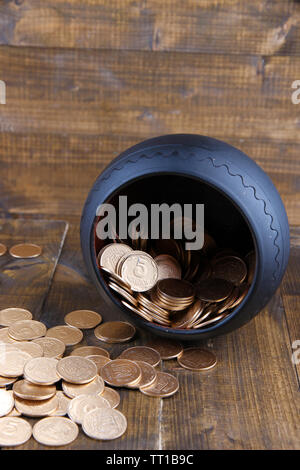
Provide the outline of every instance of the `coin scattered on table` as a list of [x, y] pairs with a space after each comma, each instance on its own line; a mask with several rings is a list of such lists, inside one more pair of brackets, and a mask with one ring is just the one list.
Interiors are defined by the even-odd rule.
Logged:
[[43, 351], [43, 355], [44, 357], [55, 358], [60, 358], [64, 354], [66, 347], [64, 343], [60, 340], [56, 338], [48, 337], [42, 337], [31, 341], [33, 342], [31, 343], [35, 343], [41, 347]]
[[56, 393], [56, 397], [58, 400], [58, 405], [56, 409], [52, 412], [51, 411], [50, 416], [65, 416], [67, 413], [68, 407], [71, 400], [71, 398], [67, 397], [63, 391], [58, 390]]
[[114, 389], [105, 386], [103, 391], [101, 394], [101, 396], [107, 400], [112, 408], [116, 408], [120, 403], [120, 396], [118, 392]]
[[62, 383], [62, 388], [65, 394], [66, 395], [71, 398], [74, 398], [80, 395], [99, 395], [103, 393], [104, 387], [104, 383], [103, 378], [97, 375], [91, 382], [85, 384], [79, 385], [81, 384], [76, 384], [64, 381]]
[[0, 390], [0, 417], [2, 417], [8, 414], [12, 410], [14, 406], [14, 402], [13, 395], [8, 391], [4, 390]]
[[129, 386], [133, 384], [138, 381], [141, 376], [141, 370], [139, 366], [135, 362], [125, 359], [117, 359], [111, 361], [102, 367], [101, 372], [101, 376], [105, 382], [109, 385], [119, 387], [125, 386]]
[[116, 439], [123, 435], [127, 428], [127, 422], [126, 418], [122, 413], [117, 410], [110, 408], [98, 408], [88, 412], [83, 419], [82, 428], [85, 434], [92, 438], [102, 440], [109, 440]]
[[92, 381], [96, 377], [97, 373], [97, 367], [95, 363], [89, 359], [85, 357], [79, 356], [70, 356], [62, 359], [58, 361], [56, 370], [59, 376], [65, 381], [70, 383], [79, 384], [84, 384]]
[[25, 419], [17, 417], [2, 417], [0, 420], [0, 446], [18, 446], [23, 444], [29, 440], [32, 434], [32, 427]]
[[[37, 344], [32, 341], [18, 341], [20, 342], [16, 342], [16, 344], [11, 346], [13, 347], [29, 354], [32, 358], [37, 357], [41, 357], [44, 355], [42, 347], [38, 344]], [[1, 350], [1, 345], [0, 347], [0, 352]]]
[[82, 424], [84, 417], [89, 411], [101, 408], [107, 408], [111, 409], [109, 402], [101, 396], [97, 395], [79, 395], [71, 400], [68, 407], [68, 415], [72, 421], [78, 424]]
[[31, 320], [32, 316], [31, 312], [27, 310], [22, 308], [18, 308], [14, 307], [15, 308], [7, 308], [0, 311], [0, 325], [3, 326], [8, 327], [14, 324], [15, 322], [23, 320]]
[[40, 337], [45, 336], [47, 330], [45, 325], [39, 321], [31, 320], [22, 320], [16, 322], [9, 327], [8, 332], [9, 336], [15, 340], [20, 341], [33, 340]]
[[96, 312], [89, 310], [77, 310], [69, 313], [65, 316], [64, 320], [67, 325], [81, 329], [90, 329], [95, 327], [103, 321], [101, 315]]
[[96, 365], [97, 369], [97, 373], [100, 374], [101, 368], [111, 360], [110, 358], [104, 356], [98, 355], [91, 355], [89, 356], [85, 356], [89, 359], [93, 361]]
[[2, 256], [7, 252], [7, 248], [4, 244], [0, 243], [0, 256]]
[[133, 361], [142, 361], [148, 363], [154, 367], [159, 365], [161, 361], [161, 357], [159, 353], [154, 349], [146, 346], [136, 346], [129, 348], [122, 352], [119, 358], [126, 359]]
[[32, 359], [31, 355], [27, 353], [17, 349], [13, 350], [9, 350], [5, 352], [2, 351], [0, 355], [0, 375], [6, 377], [17, 377], [23, 375], [25, 365], [28, 361]]
[[46, 386], [42, 386], [28, 382], [27, 380], [19, 380], [13, 385], [13, 389], [14, 395], [20, 398], [27, 400], [39, 401], [46, 400], [52, 397], [56, 394], [56, 387], [52, 385]]
[[58, 400], [56, 396], [49, 399], [40, 401], [34, 400], [25, 400], [15, 396], [15, 406], [18, 411], [23, 415], [30, 417], [42, 417], [47, 416], [56, 410], [58, 406]]
[[181, 343], [165, 338], [155, 338], [145, 345], [157, 351], [160, 355], [161, 359], [166, 360], [172, 359], [177, 357], [180, 356], [183, 350]]
[[74, 422], [67, 418], [63, 417], [48, 417], [39, 421], [34, 425], [33, 430], [33, 436], [36, 441], [44, 445], [51, 446], [62, 446], [67, 445], [71, 443], [77, 438], [79, 431], [78, 426]]
[[17, 244], [10, 248], [9, 252], [12, 257], [17, 258], [24, 258], [22, 259], [31, 258], [35, 258], [41, 255], [42, 251], [41, 247], [35, 244], [27, 243], [23, 243], [25, 244]]
[[215, 354], [213, 352], [200, 348], [195, 347], [193, 348], [189, 348], [184, 350], [180, 357], [177, 358], [178, 363], [183, 367], [187, 369], [194, 370], [207, 370], [212, 368], [216, 365], [217, 361]]
[[4, 344], [13, 343], [17, 343], [15, 342], [17, 341], [10, 337], [8, 333], [9, 329], [8, 327], [4, 328], [1, 328], [0, 331], [0, 344], [6, 343]]
[[130, 389], [131, 387], [136, 388], [147, 386], [150, 386], [155, 380], [157, 375], [157, 371], [155, 369], [152, 365], [148, 363], [143, 361], [137, 360], [138, 361], [134, 361], [137, 363], [141, 370], [141, 376], [138, 380], [137, 384], [133, 387], [133, 386], [129, 386]]
[[106, 322], [98, 326], [94, 331], [96, 337], [102, 341], [109, 343], [115, 343], [126, 342], [133, 338], [136, 332], [135, 328], [130, 324], [126, 322], [118, 321], [113, 321], [111, 322]]
[[105, 356], [105, 357], [109, 358], [109, 352], [106, 350], [100, 347], [96, 346], [81, 346], [83, 347], [78, 347], [73, 350], [70, 355], [81, 356], [85, 357], [93, 355]]
[[49, 337], [58, 339], [62, 341], [65, 345], [66, 346], [73, 346], [81, 342], [82, 338], [83, 338], [83, 334], [81, 330], [77, 328], [65, 325], [60, 325], [51, 328], [47, 330], [46, 337]]
[[35, 358], [31, 359], [25, 364], [24, 371], [24, 378], [30, 382], [41, 385], [51, 385], [59, 381], [61, 377], [57, 374], [57, 368], [58, 360], [52, 358], [42, 357], [40, 358]]
[[149, 386], [140, 387], [140, 391], [146, 395], [154, 397], [158, 397], [162, 398], [169, 397], [173, 395], [178, 391], [179, 385], [177, 378], [170, 374], [163, 372], [158, 371], [155, 381]]

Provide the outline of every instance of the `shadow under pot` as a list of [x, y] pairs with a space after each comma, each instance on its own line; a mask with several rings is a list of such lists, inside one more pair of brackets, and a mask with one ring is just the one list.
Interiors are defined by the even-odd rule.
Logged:
[[[204, 136], [179, 134], [162, 136], [145, 141], [127, 150], [112, 161], [97, 179], [89, 194], [83, 210], [81, 224], [81, 244], [85, 264], [104, 302], [136, 325], [164, 337], [182, 340], [200, 340], [227, 333], [243, 325], [260, 312], [273, 295], [280, 283], [287, 265], [289, 254], [289, 228], [286, 212], [278, 192], [267, 174], [251, 159], [239, 150], [221, 141]], [[187, 248], [187, 236], [178, 239], [175, 230], [181, 224], [184, 233], [184, 221], [188, 220], [193, 231], [199, 227], [196, 211], [186, 215], [184, 208], [189, 207], [194, 209], [198, 205], [204, 206], [204, 243], [201, 249]], [[170, 239], [152, 237], [152, 208], [164, 203], [168, 208], [177, 203], [182, 209], [182, 219], [170, 211]], [[103, 239], [98, 230], [101, 219], [98, 209], [109, 203], [115, 209], [116, 217], [110, 228], [111, 239]], [[136, 218], [125, 213], [128, 208], [138, 208], [140, 203], [147, 209], [148, 223], [139, 225], [129, 224]], [[146, 277], [150, 283], [137, 287], [131, 283], [129, 257], [136, 264], [135, 271], [139, 278]], [[120, 233], [119, 214], [127, 221], [126, 232]], [[132, 250], [140, 250], [142, 259], [134, 258]], [[133, 233], [141, 231], [143, 237], [135, 239]], [[153, 275], [151, 268], [153, 259], [157, 270]], [[105, 251], [108, 264], [102, 269]], [[126, 202], [126, 207], [119, 204], [121, 200]], [[107, 249], [108, 244], [114, 244], [112, 249]]]

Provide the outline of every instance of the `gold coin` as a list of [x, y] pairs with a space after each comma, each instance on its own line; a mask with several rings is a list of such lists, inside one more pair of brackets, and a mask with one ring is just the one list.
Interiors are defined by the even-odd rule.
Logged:
[[212, 368], [216, 365], [217, 361], [215, 354], [211, 352], [197, 347], [192, 347], [194, 348], [189, 348], [184, 350], [181, 356], [177, 358], [179, 365], [187, 369], [194, 370], [207, 370]]
[[35, 244], [27, 243], [23, 243], [25, 244], [18, 244], [11, 247], [9, 251], [10, 255], [14, 257], [15, 258], [33, 258], [37, 257], [41, 255], [42, 251], [41, 247]]
[[244, 281], [247, 275], [247, 267], [244, 261], [240, 258], [236, 256], [225, 256], [216, 260], [213, 266], [212, 276], [216, 278], [225, 279], [231, 282], [236, 285]]
[[0, 256], [2, 256], [6, 253], [7, 249], [7, 248], [4, 244], [0, 243]]
[[122, 413], [117, 410], [113, 409], [106, 409], [102, 408], [100, 409], [96, 409], [91, 411], [85, 415], [83, 421], [82, 428], [85, 434], [92, 438], [102, 440], [110, 440], [115, 439], [119, 437], [124, 434], [127, 428], [127, 422], [126, 418]]
[[4, 390], [0, 390], [0, 417], [4, 416], [11, 412], [14, 406], [14, 401], [13, 394], [9, 391]]
[[63, 381], [62, 383], [62, 387], [65, 394], [66, 395], [71, 398], [74, 398], [80, 395], [98, 395], [103, 393], [104, 387], [104, 382], [102, 378], [98, 374], [92, 381], [86, 384], [80, 385], [67, 382]]
[[138, 302], [151, 311], [153, 310], [153, 311], [158, 313], [167, 318], [169, 318], [169, 314], [168, 310], [164, 309], [160, 307], [155, 303], [154, 303], [150, 300], [143, 294], [142, 293], [138, 293], [137, 298]]
[[77, 344], [80, 343], [83, 337], [83, 334], [81, 330], [77, 328], [65, 325], [61, 325], [50, 328], [47, 332], [45, 337], [50, 337], [55, 338], [60, 340], [67, 346], [72, 346]]
[[108, 277], [114, 281], [119, 285], [125, 289], [125, 290], [131, 294], [133, 293], [129, 284], [126, 283], [118, 274], [111, 272], [102, 266], [100, 266], [101, 271], [103, 271]]
[[109, 358], [109, 352], [106, 350], [100, 347], [96, 346], [84, 346], [76, 348], [72, 351], [70, 355], [73, 356], [81, 356], [86, 357], [92, 355], [96, 355], [103, 356]]
[[[25, 352], [29, 354], [32, 358], [37, 357], [42, 357], [43, 355], [43, 350], [41, 346], [33, 342], [27, 341], [18, 341], [20, 342], [16, 342], [16, 344], [11, 346], [17, 349]], [[0, 347], [0, 352], [1, 350], [1, 345]]]
[[5, 352], [2, 351], [0, 355], [0, 375], [6, 377], [17, 377], [22, 375], [24, 370], [25, 365], [31, 358], [30, 354], [27, 353], [20, 350], [14, 349], [16, 350], [9, 350]]
[[110, 362], [102, 367], [101, 371], [101, 375], [105, 382], [109, 385], [117, 387], [128, 386], [135, 383], [141, 376], [141, 370], [139, 366], [134, 362], [123, 358], [110, 361]]
[[156, 264], [153, 258], [148, 254], [144, 252], [133, 252], [127, 256], [122, 265], [120, 274], [123, 279], [130, 285], [132, 290], [136, 292], [143, 292], [147, 291], [153, 287], [156, 283], [158, 278], [158, 269]]
[[142, 361], [135, 361], [139, 366], [141, 370], [141, 377], [138, 383], [138, 387], [147, 386], [151, 385], [155, 380], [157, 375], [157, 373], [153, 366], [146, 362]]
[[49, 399], [41, 401], [24, 400], [18, 397], [15, 397], [15, 406], [17, 410], [23, 415], [30, 417], [40, 417], [47, 416], [51, 413], [55, 411], [58, 406], [58, 400], [56, 396]]
[[224, 279], [211, 278], [206, 280], [200, 281], [196, 286], [196, 294], [198, 298], [204, 301], [211, 302], [220, 302], [224, 300], [232, 293], [234, 286], [232, 283]]
[[67, 445], [71, 443], [77, 438], [79, 431], [78, 426], [68, 418], [62, 417], [51, 416], [40, 420], [34, 425], [33, 430], [33, 436], [35, 440], [41, 444], [48, 446], [62, 446]]
[[205, 307], [205, 303], [198, 299], [186, 310], [181, 312], [180, 312], [173, 316], [172, 321], [172, 327], [175, 328], [183, 328], [187, 327], [192, 323], [196, 321], [199, 318]]
[[53, 358], [57, 358], [61, 357], [64, 353], [66, 348], [64, 343], [60, 340], [56, 338], [48, 337], [44, 337], [33, 340], [32, 343], [35, 343], [41, 347], [43, 351], [43, 356], [46, 357]]
[[77, 310], [69, 313], [65, 316], [64, 320], [67, 325], [81, 329], [90, 329], [95, 327], [103, 321], [101, 315], [96, 312], [89, 310]]
[[225, 318], [226, 314], [227, 313], [223, 313], [205, 322], [201, 322], [196, 324], [197, 325], [192, 325], [193, 330], [194, 329], [198, 329], [207, 326], [220, 320], [224, 318]]
[[93, 361], [96, 365], [97, 369], [97, 373], [100, 374], [101, 368], [111, 360], [110, 358], [104, 356], [96, 355], [91, 355], [89, 356], [85, 356], [89, 359]]
[[89, 395], [79, 395], [71, 400], [68, 407], [68, 415], [71, 420], [79, 424], [82, 424], [84, 416], [89, 412], [96, 409], [101, 408], [106, 408], [111, 409], [109, 402], [101, 396]]
[[20, 398], [27, 400], [33, 400], [39, 401], [48, 399], [54, 396], [56, 392], [56, 387], [52, 385], [53, 386], [43, 386], [31, 383], [25, 380], [20, 380], [13, 384], [13, 389], [14, 395]]
[[23, 320], [31, 320], [32, 316], [31, 312], [25, 309], [21, 308], [7, 308], [0, 311], [0, 325], [5, 326], [10, 326], [14, 324], [15, 322]]
[[85, 357], [79, 356], [69, 356], [60, 360], [57, 365], [57, 372], [62, 379], [67, 382], [75, 384], [85, 384], [94, 380], [97, 374], [97, 367], [95, 363]]
[[154, 397], [158, 397], [163, 398], [169, 397], [173, 395], [178, 391], [179, 385], [177, 378], [170, 374], [163, 372], [158, 371], [157, 376], [154, 382], [150, 386], [144, 387], [140, 387], [140, 391], [146, 395]]
[[4, 343], [5, 344], [7, 344], [12, 343], [10, 344], [16, 343], [16, 340], [15, 340], [9, 336], [8, 332], [9, 328], [7, 327], [5, 328], [1, 328], [0, 331], [0, 345]]
[[160, 355], [162, 360], [167, 360], [172, 359], [178, 357], [182, 353], [183, 349], [182, 345], [178, 342], [173, 340], [171, 340], [164, 338], [155, 338], [150, 341], [147, 345], [149, 347], [156, 350]]
[[46, 326], [42, 323], [38, 321], [32, 320], [22, 320], [16, 322], [9, 327], [8, 332], [9, 336], [15, 340], [20, 341], [26, 341], [35, 339], [46, 335]]
[[140, 309], [140, 306], [137, 308], [123, 300], [122, 299], [122, 304], [128, 309], [129, 309], [135, 313], [139, 316], [148, 321], [151, 322], [153, 321], [152, 315], [146, 313]]
[[194, 298], [194, 288], [192, 284], [186, 281], [178, 279], [163, 279], [158, 282], [158, 292], [171, 301], [187, 301]]
[[3, 387], [5, 387], [14, 383], [18, 378], [19, 377], [6, 377], [0, 376], [0, 388]]
[[157, 265], [158, 269], [158, 280], [169, 278], [176, 279], [181, 279], [181, 269], [180, 265], [176, 259], [170, 255], [164, 255], [163, 254], [156, 256], [154, 259]]
[[119, 405], [120, 401], [120, 396], [118, 392], [114, 389], [105, 386], [103, 391], [101, 394], [102, 397], [106, 399], [109, 403], [111, 407], [111, 408], [115, 408]]
[[56, 394], [56, 396], [58, 400], [58, 407], [51, 413], [49, 414], [52, 416], [65, 416], [67, 413], [68, 407], [71, 400], [70, 398], [65, 395], [62, 391], [57, 391]]
[[125, 244], [116, 243], [112, 243], [103, 247], [98, 256], [100, 266], [102, 266], [112, 272], [116, 272], [116, 267], [119, 260], [123, 255], [128, 253], [132, 251], [131, 247]]
[[133, 338], [136, 331], [134, 327], [130, 324], [126, 322], [118, 321], [112, 321], [110, 322], [105, 322], [104, 324], [100, 325], [96, 328], [94, 332], [96, 337], [101, 340], [108, 343], [117, 343], [126, 342]]
[[20, 417], [21, 415], [22, 414], [18, 412], [15, 407], [11, 410], [12, 411], [5, 416], [8, 417]]
[[154, 367], [160, 364], [161, 360], [160, 354], [154, 349], [146, 346], [135, 346], [130, 348], [129, 348], [121, 353], [120, 358], [125, 359], [127, 359], [131, 361], [141, 361], [146, 362]]
[[6, 446], [4, 447], [13, 446], [18, 446], [23, 444], [29, 440], [32, 434], [32, 428], [30, 424], [25, 420], [18, 417], [5, 417], [0, 419], [0, 446]]
[[42, 357], [40, 358], [33, 358], [27, 362], [24, 368], [24, 377], [26, 380], [35, 384], [44, 385], [51, 385], [59, 381], [60, 377], [57, 372], [57, 368], [58, 360], [52, 358]]
[[108, 284], [110, 288], [116, 292], [132, 304], [136, 306], [137, 306], [138, 303], [135, 297], [120, 286], [113, 282], [109, 282]]

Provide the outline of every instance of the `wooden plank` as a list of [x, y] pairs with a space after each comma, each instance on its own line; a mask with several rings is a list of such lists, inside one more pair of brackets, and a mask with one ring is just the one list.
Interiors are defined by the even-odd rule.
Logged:
[[298, 374], [299, 386], [300, 384], [300, 308], [300, 226], [296, 227], [291, 227], [291, 248], [289, 265], [282, 284], [282, 291], [283, 303], [286, 314], [291, 344], [291, 354], [294, 353], [295, 365]]
[[181, 387], [179, 393], [170, 399], [164, 399], [162, 407], [162, 449], [298, 449], [300, 445], [299, 420], [300, 401], [298, 383], [291, 357], [290, 339], [280, 295], [276, 294], [266, 309], [251, 322], [240, 329], [228, 335], [214, 339], [205, 347], [212, 347], [218, 358], [218, 364], [213, 370], [201, 373], [186, 371], [178, 367], [175, 361], [165, 361], [165, 369], [178, 377]]
[[149, 52], [77, 50], [3, 47], [0, 51], [0, 61], [7, 87], [7, 104], [1, 107], [0, 128], [3, 132], [26, 134], [45, 134], [106, 135], [127, 137], [133, 134], [141, 140], [150, 135], [178, 132], [202, 133], [226, 139], [235, 138], [247, 139], [251, 138], [276, 140], [285, 143], [292, 142], [299, 143], [299, 107], [291, 102], [291, 84], [300, 73], [300, 58], [282, 57], [271, 57], [263, 61], [259, 58], [251, 56], [242, 56]]
[[[121, 313], [113, 311], [102, 302], [96, 290], [95, 286], [91, 284], [84, 267], [79, 244], [79, 229], [78, 222], [71, 224], [69, 232], [63, 252], [55, 273], [50, 292], [44, 305], [41, 320], [49, 327], [59, 324], [63, 324], [65, 314], [74, 309], [91, 308], [101, 313], [104, 321], [124, 319]], [[121, 396], [121, 403], [118, 409], [124, 413], [128, 421], [128, 428], [125, 434], [116, 441], [98, 441], [88, 438], [81, 430], [78, 438], [67, 448], [72, 450], [95, 449], [154, 449], [158, 448], [159, 423], [158, 418], [160, 402], [142, 394], [136, 390], [118, 389]], [[98, 340], [92, 331], [84, 331], [84, 338], [81, 344], [97, 345], [109, 350], [112, 358], [116, 358], [122, 350], [136, 344], [145, 344], [146, 332], [138, 331], [134, 341], [124, 344], [109, 345]], [[32, 439], [20, 449], [46, 449], [47, 447], [40, 445]]]
[[1, 309], [8, 307], [18, 306], [27, 308], [32, 311], [34, 318], [38, 319], [41, 313], [42, 308], [50, 286], [55, 269], [57, 261], [60, 255], [67, 229], [67, 225], [64, 221], [30, 220], [26, 220], [20, 219], [16, 220], [0, 219], [0, 239], [8, 248], [18, 243], [29, 242], [36, 243], [41, 246], [43, 251], [41, 256], [37, 258], [28, 260], [16, 259], [10, 256], [8, 252], [0, 258], [0, 283], [1, 287], [0, 292]]
[[[23, 214], [48, 214], [52, 217], [62, 214], [75, 215], [80, 215], [84, 201], [96, 178], [107, 164], [117, 155], [142, 139], [133, 135], [123, 138], [107, 135], [91, 136], [87, 137], [75, 135], [59, 136], [61, 135], [13, 134], [7, 133], [0, 135], [0, 149], [2, 174], [6, 176], [2, 180], [0, 207], [0, 213]], [[299, 159], [300, 145], [293, 143], [282, 144], [276, 141], [255, 139], [226, 139], [226, 141], [246, 152], [250, 156], [269, 174], [280, 193], [286, 206], [289, 218], [291, 224], [300, 224], [300, 212]], [[22, 173], [22, 178], [17, 177]]]
[[257, 54], [261, 55], [284, 54], [299, 55], [299, 6], [295, 0], [278, 0], [268, 1], [254, 0], [246, 2], [242, 0], [190, 0], [183, 2], [171, 0], [152, 0], [137, 2], [130, 0], [113, 0], [109, 2], [102, 0], [87, 0], [83, 2], [79, 0], [28, 0], [24, 2], [2, 2], [0, 9], [0, 44], [23, 46], [41, 46], [79, 48], [176, 51], [235, 54]]

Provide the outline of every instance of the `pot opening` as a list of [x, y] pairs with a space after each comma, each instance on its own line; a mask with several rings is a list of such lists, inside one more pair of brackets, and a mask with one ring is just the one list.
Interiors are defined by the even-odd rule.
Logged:
[[[188, 177], [174, 174], [155, 174], [131, 181], [118, 189], [106, 202], [115, 208], [116, 218], [109, 230], [110, 238], [103, 240], [99, 235], [99, 223], [107, 216], [107, 212], [95, 218], [94, 241], [94, 252], [100, 279], [109, 294], [122, 309], [126, 309], [148, 322], [163, 328], [181, 330], [206, 331], [219, 325], [235, 311], [247, 295], [254, 278], [256, 265], [255, 243], [247, 221], [234, 203], [220, 191], [205, 182]], [[162, 230], [159, 230], [159, 239], [151, 239], [153, 220], [153, 205], [166, 204], [170, 209], [174, 204], [181, 206], [182, 220], [175, 211], [170, 211], [170, 239], [162, 239]], [[201, 249], [187, 249], [186, 242], [191, 241], [184, 234], [187, 227], [198, 235], [201, 224], [195, 209], [196, 204], [204, 204], [204, 243]], [[125, 206], [120, 206], [120, 195], [128, 208], [132, 208], [134, 204], [143, 204], [147, 211], [147, 223], [135, 224], [136, 218], [140, 212], [127, 216], [126, 237], [119, 221], [119, 211], [125, 210]], [[132, 283], [134, 272], [140, 277], [146, 276], [147, 283], [140, 279], [136, 286]], [[184, 238], [175, 239], [175, 228], [181, 226]], [[139, 259], [132, 250], [138, 250], [147, 254]], [[192, 216], [186, 212], [187, 205], [193, 208]], [[133, 239], [137, 232], [142, 232], [142, 237]], [[154, 269], [150, 259], [154, 259]], [[157, 269], [157, 277], [155, 282], [155, 273]]]

